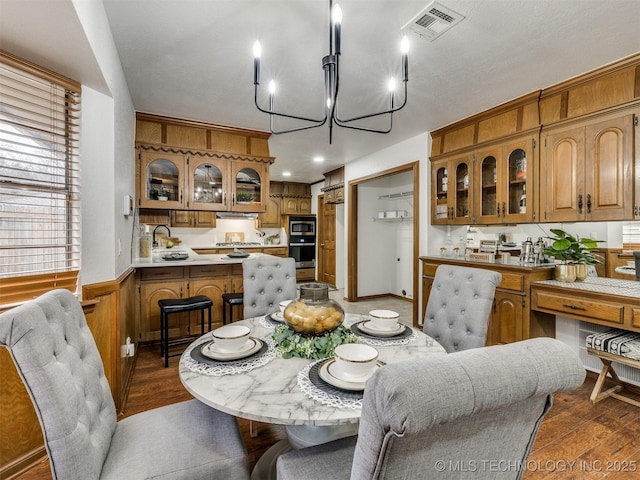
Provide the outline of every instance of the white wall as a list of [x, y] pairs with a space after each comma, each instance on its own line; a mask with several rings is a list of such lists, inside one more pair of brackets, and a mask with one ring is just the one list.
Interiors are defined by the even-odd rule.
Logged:
[[[403, 165], [420, 161], [420, 190], [421, 194], [420, 217], [420, 251], [423, 251], [422, 245], [426, 245], [426, 240], [422, 234], [428, 224], [428, 211], [424, 202], [428, 202], [429, 192], [429, 177], [427, 172], [430, 170], [428, 158], [430, 149], [430, 136], [427, 132], [370, 155], [361, 158], [345, 165], [345, 205], [349, 202], [349, 192], [347, 187], [350, 181], [356, 180]], [[347, 229], [343, 233], [344, 243], [342, 263], [336, 263], [343, 268], [343, 278], [347, 278], [348, 264], [347, 247]], [[345, 206], [345, 215], [344, 224], [349, 225], [348, 212]]]
[[124, 194], [134, 196], [135, 134], [135, 112], [103, 5], [101, 1], [72, 0], [86, 37], [76, 41], [88, 42], [109, 90], [108, 94], [100, 94], [83, 85], [82, 108], [81, 157], [82, 179], [82, 283], [92, 283], [116, 278], [131, 266], [132, 254], [130, 246], [134, 225], [133, 216], [126, 217], [122, 214]]

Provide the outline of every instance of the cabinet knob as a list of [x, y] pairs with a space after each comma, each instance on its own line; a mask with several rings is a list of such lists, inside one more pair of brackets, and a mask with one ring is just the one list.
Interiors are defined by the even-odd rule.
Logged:
[[586, 202], [587, 208], [587, 213], [591, 213], [591, 209], [592, 203], [591, 198], [591, 194], [587, 194], [587, 198]]
[[497, 202], [496, 206], [497, 214], [498, 219], [500, 216], [500, 204], [501, 203]]
[[503, 218], [506, 218], [506, 202], [503, 202], [502, 205], [502, 214]]

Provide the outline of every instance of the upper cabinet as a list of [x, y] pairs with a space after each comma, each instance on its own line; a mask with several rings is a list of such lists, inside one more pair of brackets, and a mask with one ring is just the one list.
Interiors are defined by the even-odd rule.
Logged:
[[[640, 220], [640, 129], [637, 124], [640, 113], [640, 53], [581, 76], [525, 96], [432, 132], [431, 166], [432, 184], [432, 224], [488, 224], [542, 222]], [[459, 163], [469, 156], [474, 171], [467, 181]], [[465, 196], [469, 199], [468, 217], [465, 213]]]
[[435, 192], [435, 200], [432, 204], [432, 224], [468, 224], [472, 223], [474, 208], [472, 191], [474, 186], [473, 171], [473, 159], [472, 155], [465, 154], [432, 162], [432, 192]]
[[499, 107], [433, 132], [431, 164], [432, 184], [432, 224], [492, 224], [524, 222], [531, 221], [535, 214], [533, 174], [535, 168], [536, 148], [539, 131], [539, 121], [537, 105], [540, 92], [534, 92]]
[[480, 151], [474, 155], [475, 175], [478, 186], [475, 191], [477, 196], [474, 202], [476, 209], [474, 223], [481, 224], [516, 223], [531, 222], [533, 218], [534, 192], [533, 184], [534, 154], [537, 143], [537, 135], [531, 135], [520, 140], [516, 140]]
[[139, 207], [178, 210], [215, 211], [265, 212], [269, 196], [269, 165], [275, 161], [269, 154], [268, 133], [138, 113], [136, 125], [136, 145], [139, 151], [137, 170], [137, 203]]
[[636, 134], [639, 108], [635, 107], [605, 116], [599, 116], [577, 124], [552, 127], [544, 130], [542, 136], [541, 171], [546, 173], [540, 178], [541, 221], [550, 222], [581, 221], [603, 221], [633, 219], [634, 213], [634, 138]]

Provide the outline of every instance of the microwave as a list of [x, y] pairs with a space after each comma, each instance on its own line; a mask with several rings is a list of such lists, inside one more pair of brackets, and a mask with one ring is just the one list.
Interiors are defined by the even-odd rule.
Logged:
[[289, 222], [289, 236], [315, 236], [316, 232], [316, 217], [290, 217]]

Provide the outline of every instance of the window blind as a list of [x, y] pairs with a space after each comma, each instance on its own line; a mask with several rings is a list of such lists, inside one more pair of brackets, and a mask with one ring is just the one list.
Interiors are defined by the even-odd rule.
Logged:
[[0, 51], [0, 278], [41, 275], [45, 278], [52, 278], [52, 273], [77, 271], [80, 267], [80, 220], [78, 146], [79, 138], [80, 84]]

